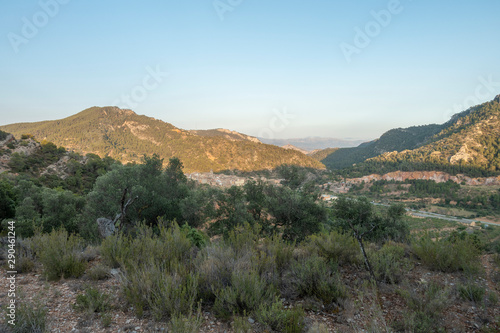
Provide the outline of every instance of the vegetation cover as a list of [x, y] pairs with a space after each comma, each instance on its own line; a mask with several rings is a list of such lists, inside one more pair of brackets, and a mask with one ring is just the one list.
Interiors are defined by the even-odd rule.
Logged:
[[498, 97], [491, 101], [471, 108], [454, 116], [447, 122], [441, 125], [429, 125], [395, 129], [386, 132], [378, 139], [353, 148], [342, 148], [332, 152], [321, 160], [328, 168], [336, 170], [343, 169], [341, 173], [346, 176], [353, 177], [374, 173], [382, 174], [398, 170], [405, 171], [443, 171], [454, 175], [460, 173], [475, 177], [486, 177], [500, 174], [500, 101]]
[[140, 162], [142, 156], [155, 154], [166, 160], [176, 157], [183, 161], [187, 172], [203, 172], [236, 169], [244, 171], [271, 169], [283, 164], [293, 164], [306, 167], [325, 168], [322, 163], [299, 152], [257, 142], [253, 138], [237, 133], [229, 133], [218, 130], [197, 132], [182, 130], [168, 123], [145, 116], [136, 114], [130, 110], [123, 110], [116, 107], [93, 107], [62, 120], [31, 123], [23, 123], [1, 126], [0, 129], [7, 131], [17, 137], [27, 133], [37, 138], [44, 138], [56, 144], [83, 154], [91, 153], [103, 157], [109, 157], [124, 162]]

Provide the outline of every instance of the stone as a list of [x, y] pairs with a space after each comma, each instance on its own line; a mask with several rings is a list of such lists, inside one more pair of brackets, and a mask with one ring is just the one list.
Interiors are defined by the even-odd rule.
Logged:
[[100, 234], [102, 238], [106, 238], [110, 236], [115, 232], [115, 228], [114, 221], [106, 218], [99, 218], [97, 219], [98, 229]]

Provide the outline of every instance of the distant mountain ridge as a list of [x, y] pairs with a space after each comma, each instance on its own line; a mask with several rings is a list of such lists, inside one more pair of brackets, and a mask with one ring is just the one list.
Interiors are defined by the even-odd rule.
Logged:
[[413, 170], [424, 170], [436, 168], [459, 171], [468, 169], [481, 170], [493, 174], [500, 172], [500, 94], [491, 101], [475, 106], [455, 115], [447, 122], [441, 125], [428, 125], [394, 129], [385, 133], [378, 139], [358, 146], [354, 148], [341, 148], [330, 153], [326, 156], [320, 154], [321, 160], [329, 169], [341, 169], [356, 166], [355, 169], [365, 173], [377, 170], [393, 171], [397, 169], [405, 168]]
[[163, 121], [142, 115], [137, 115], [134, 111], [113, 107], [92, 107], [74, 115], [60, 120], [13, 124], [0, 127], [0, 129], [19, 137], [23, 134], [30, 134], [39, 140], [46, 140], [83, 154], [92, 153], [102, 156], [108, 156], [123, 162], [139, 162], [143, 155], [157, 154], [162, 158], [168, 159], [175, 156], [183, 162], [186, 172], [222, 171], [228, 169], [236, 169], [244, 171], [250, 171], [275, 168], [280, 165], [290, 164], [321, 169], [325, 167], [322, 163], [297, 151], [283, 149], [272, 145], [263, 144], [254, 138], [243, 134], [226, 130], [192, 131], [183, 130]]
[[336, 148], [355, 147], [367, 140], [349, 139], [326, 138], [320, 137], [308, 137], [306, 138], [277, 139], [258, 138], [261, 142], [276, 145], [282, 147], [287, 145], [291, 145], [309, 152], [312, 152], [319, 149]]

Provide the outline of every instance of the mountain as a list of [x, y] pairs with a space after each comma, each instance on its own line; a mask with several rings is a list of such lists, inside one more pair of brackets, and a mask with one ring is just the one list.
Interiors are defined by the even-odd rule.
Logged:
[[374, 161], [399, 163], [403, 161], [407, 163], [428, 163], [437, 164], [464, 165], [492, 172], [500, 172], [500, 94], [494, 100], [471, 108], [452, 117], [452, 119], [443, 125], [441, 131], [434, 136], [430, 142], [414, 149], [395, 152], [388, 152], [374, 158]]
[[441, 130], [441, 125], [425, 125], [406, 128], [399, 128], [390, 130], [377, 139], [369, 142], [362, 143], [358, 147], [346, 148], [341, 148], [329, 154], [321, 160], [328, 168], [335, 169], [339, 169], [352, 166], [354, 164], [362, 162], [370, 158], [377, 156], [386, 152], [414, 149], [424, 144], [433, 136]]
[[308, 155], [315, 159], [319, 161], [323, 160], [328, 156], [336, 151], [340, 149], [341, 148], [327, 148], [325, 149], [318, 149], [311, 152]]
[[295, 150], [307, 155], [308, 153], [309, 152], [305, 150], [298, 147], [294, 146], [290, 144], [288, 144], [281, 147], [288, 150]]
[[282, 147], [287, 145], [291, 145], [299, 148], [309, 152], [320, 149], [324, 149], [332, 147], [354, 147], [365, 141], [363, 140], [359, 140], [339, 139], [333, 138], [311, 137], [306, 138], [279, 139], [273, 139], [259, 138], [260, 141], [264, 143], [276, 145]]
[[472, 107], [465, 111], [455, 115], [447, 122], [441, 125], [431, 125], [394, 129], [387, 132], [378, 139], [361, 145], [355, 148], [338, 149], [321, 160], [328, 168], [335, 169], [349, 167], [356, 163], [355, 169], [363, 173], [402, 170], [434, 170], [438, 169], [455, 173], [459, 172], [472, 173], [479, 175], [495, 174], [500, 172], [500, 95], [491, 101]]
[[258, 138], [246, 135], [238, 132], [225, 129], [217, 128], [219, 129], [201, 130], [190, 130], [191, 133], [199, 136], [206, 137], [222, 137], [227, 139], [231, 141], [246, 141], [244, 140], [251, 141], [257, 143], [262, 143]]
[[190, 131], [180, 129], [166, 122], [115, 107], [92, 107], [65, 119], [30, 123], [22, 123], [0, 126], [0, 130], [11, 133], [18, 137], [24, 134], [30, 134], [40, 140], [46, 140], [83, 154], [92, 153], [102, 156], [108, 156], [123, 162], [138, 162], [144, 154], [148, 155], [157, 154], [162, 158], [178, 157], [184, 164], [186, 172], [202, 172], [235, 169], [246, 171], [269, 169], [285, 164], [291, 164], [305, 167], [324, 168], [323, 164], [299, 152], [257, 142], [254, 138], [226, 130]]

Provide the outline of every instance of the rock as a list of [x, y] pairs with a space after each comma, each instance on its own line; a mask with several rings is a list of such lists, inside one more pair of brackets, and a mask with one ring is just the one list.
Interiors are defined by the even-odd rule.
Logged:
[[106, 238], [113, 234], [115, 231], [115, 226], [113, 221], [109, 219], [105, 218], [98, 218], [97, 221], [99, 233], [100, 233], [101, 237]]

